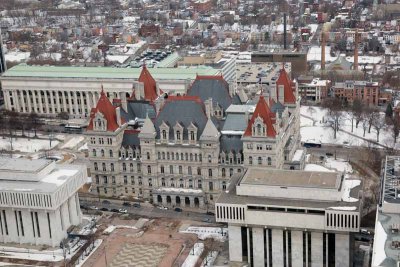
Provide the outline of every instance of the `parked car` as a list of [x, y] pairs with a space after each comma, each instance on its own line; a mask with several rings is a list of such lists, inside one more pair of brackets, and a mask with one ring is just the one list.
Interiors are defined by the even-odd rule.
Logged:
[[104, 207], [99, 210], [103, 211], [109, 211], [109, 209]]
[[81, 210], [82, 209], [86, 209], [86, 211], [89, 207], [85, 205], [80, 205]]
[[213, 212], [209, 211], [205, 214], [214, 216], [216, 214]]
[[103, 200], [102, 203], [105, 204], [110, 204], [110, 201], [106, 200]]
[[123, 202], [123, 204], [121, 205], [129, 207], [132, 206], [130, 202]]
[[111, 212], [119, 212], [119, 210], [114, 208], [115, 209], [111, 209]]
[[173, 209], [177, 212], [182, 212], [183, 210], [182, 209], [177, 207], [178, 208]]
[[140, 203], [134, 203], [132, 206], [136, 208], [137, 208], [141, 207]]
[[127, 210], [125, 209], [119, 209], [118, 212], [121, 213], [127, 213]]
[[163, 206], [158, 206], [159, 209], [164, 210], [168, 210], [168, 208]]
[[328, 152], [327, 151], [326, 156], [330, 157], [334, 155], [332, 154], [334, 153]]
[[89, 209], [94, 210], [98, 210], [98, 207], [94, 206], [90, 206]]

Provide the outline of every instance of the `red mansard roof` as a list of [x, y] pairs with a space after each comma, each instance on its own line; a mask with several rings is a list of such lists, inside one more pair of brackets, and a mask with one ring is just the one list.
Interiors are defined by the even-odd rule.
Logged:
[[144, 85], [144, 96], [145, 100], [152, 101], [153, 101], [158, 97], [157, 93], [156, 82], [145, 65], [143, 67], [140, 75], [138, 81], [143, 83]]
[[273, 120], [274, 122], [275, 115], [269, 108], [263, 96], [260, 96], [260, 98], [257, 104], [254, 112], [249, 122], [246, 130], [244, 134], [244, 136], [251, 136], [252, 134], [252, 127], [257, 117], [260, 117], [263, 121], [267, 128], [266, 135], [266, 136], [271, 137], [275, 137], [276, 135], [276, 131], [273, 125]]
[[284, 103], [294, 103], [296, 102], [296, 98], [294, 94], [292, 86], [292, 82], [289, 78], [289, 76], [284, 68], [283, 68], [280, 70], [280, 74], [278, 79], [276, 83], [277, 96], [279, 100], [279, 85], [283, 85], [284, 87]]
[[95, 117], [95, 114], [98, 112], [102, 113], [107, 122], [107, 131], [114, 131], [119, 128], [117, 121], [116, 107], [111, 103], [102, 89], [100, 98], [99, 99], [96, 107], [91, 109], [90, 118], [90, 122], [87, 128], [87, 130], [93, 130], [94, 126], [94, 122], [93, 121]]

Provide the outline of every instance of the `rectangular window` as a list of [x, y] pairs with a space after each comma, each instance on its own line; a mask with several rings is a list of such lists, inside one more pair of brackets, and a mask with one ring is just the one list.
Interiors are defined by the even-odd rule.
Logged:
[[283, 235], [282, 237], [283, 239], [283, 248], [282, 246], [283, 252], [283, 261], [284, 267], [287, 267], [287, 254], [286, 247], [287, 249], [286, 243], [287, 245], [287, 239], [286, 237], [287, 233], [286, 231], [282, 231]]
[[3, 229], [2, 218], [2, 217], [0, 213], [0, 222], [1, 234], [4, 235]]
[[272, 229], [267, 229], [268, 233], [268, 253], [270, 265], [270, 267], [273, 267], [272, 254]]
[[23, 222], [22, 215], [21, 211], [18, 211], [20, 223], [21, 231], [23, 237], [24, 235], [24, 227]]
[[242, 248], [242, 253], [243, 261], [247, 261], [248, 249], [247, 244], [248, 246], [247, 239], [247, 227], [241, 227], [241, 232]]
[[49, 212], [47, 212], [47, 215], [48, 227], [50, 238], [52, 238], [52, 236], [51, 225]]
[[16, 225], [17, 235], [20, 236], [18, 223], [17, 212], [18, 211], [14, 211]]
[[307, 232], [307, 237], [308, 249], [307, 254], [308, 252], [308, 266], [311, 266], [311, 257], [312, 253], [311, 248], [311, 232]]
[[36, 237], [35, 228], [34, 223], [33, 212], [31, 212], [31, 218], [32, 228], [33, 236]]
[[37, 230], [37, 234], [40, 239], [41, 236], [40, 231], [40, 227], [39, 223], [38, 214], [39, 213], [35, 212], [35, 217]]

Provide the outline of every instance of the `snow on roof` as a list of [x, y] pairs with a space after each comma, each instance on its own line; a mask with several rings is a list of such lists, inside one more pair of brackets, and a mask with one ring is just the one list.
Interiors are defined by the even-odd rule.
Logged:
[[357, 207], [353, 206], [345, 206], [343, 207], [330, 207], [327, 209], [340, 210], [349, 211], [353, 211], [357, 210]]
[[384, 261], [386, 257], [385, 246], [387, 235], [380, 221], [378, 221], [376, 226], [374, 239], [373, 254], [373, 261], [372, 266], [378, 266]]
[[350, 194], [351, 189], [361, 184], [361, 182], [360, 180], [352, 179], [347, 179], [348, 177], [346, 174], [346, 179], [344, 180], [343, 187], [343, 193], [342, 200], [346, 202], [357, 202], [358, 200], [358, 199], [351, 197]]
[[324, 166], [319, 165], [315, 164], [306, 164], [304, 170], [307, 171], [324, 172], [334, 172], [334, 171], [324, 167]]
[[192, 193], [202, 193], [203, 191], [199, 189], [195, 189], [181, 188], [160, 188], [156, 190], [159, 190], [157, 191], [168, 192], [175, 192]]
[[[311, 46], [307, 54], [307, 61], [321, 61], [321, 47], [319, 46]], [[325, 49], [325, 59], [326, 63], [333, 62], [338, 57], [332, 57], [330, 53], [331, 52], [331, 48], [330, 46], [326, 46]]]
[[295, 152], [293, 157], [292, 160], [294, 162], [300, 161], [305, 152], [305, 150], [299, 149], [300, 150], [296, 150], [296, 152]]

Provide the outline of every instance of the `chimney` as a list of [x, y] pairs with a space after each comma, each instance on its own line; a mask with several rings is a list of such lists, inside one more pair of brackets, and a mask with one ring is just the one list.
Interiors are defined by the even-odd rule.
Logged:
[[287, 16], [285, 12], [284, 15], [284, 33], [283, 33], [284, 49], [285, 51], [287, 48], [287, 34], [286, 30], [287, 26], [287, 21], [285, 20], [287, 20], [286, 16]]
[[207, 118], [211, 118], [211, 117], [213, 113], [213, 109], [212, 98], [207, 99], [209, 100], [204, 101], [206, 114]]
[[354, 70], [358, 70], [358, 48], [359, 36], [358, 29], [356, 29], [355, 37], [354, 52]]
[[121, 118], [121, 114], [120, 107], [117, 107], [115, 110], [116, 114], [116, 118], [118, 126], [121, 126], [122, 124]]
[[325, 33], [323, 30], [321, 33], [321, 70], [325, 70], [325, 45], [326, 47], [325, 38]]

